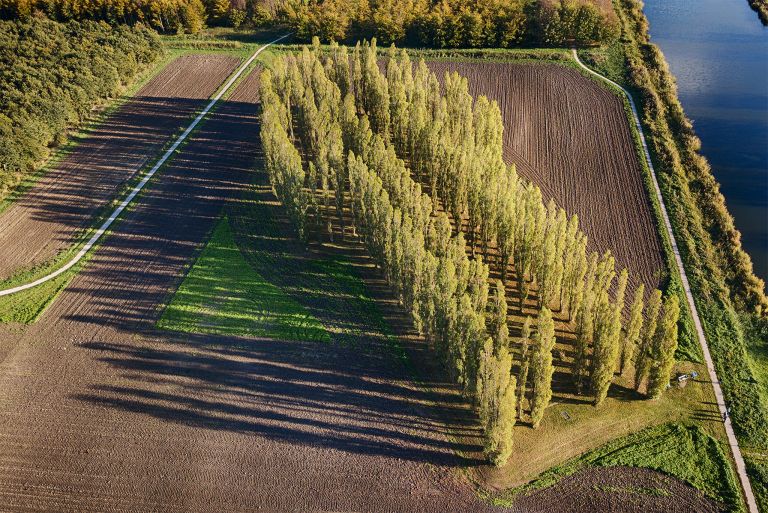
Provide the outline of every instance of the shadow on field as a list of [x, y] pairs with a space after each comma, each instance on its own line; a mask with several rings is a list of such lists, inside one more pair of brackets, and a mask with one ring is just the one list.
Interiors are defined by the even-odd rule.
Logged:
[[[194, 427], [258, 435], [254, 444], [285, 443], [448, 466], [465, 466], [483, 463], [474, 457], [481, 449], [478, 425], [456, 388], [439, 379], [424, 344], [410, 335], [408, 321], [359, 247], [352, 244], [308, 248], [296, 240], [280, 206], [275, 203], [263, 171], [252, 172], [254, 160], [261, 170], [255, 103], [228, 101], [189, 139], [187, 145], [148, 187], [142, 198], [64, 294], [77, 297], [58, 301], [53, 307], [70, 304], [70, 311], [59, 313], [70, 321], [100, 326], [96, 333], [105, 333], [81, 344], [94, 358], [117, 369], [120, 377], [109, 384], [94, 383], [74, 397], [81, 401]], [[252, 267], [320, 320], [331, 335], [332, 343], [284, 341], [166, 332], [153, 326], [225, 207], [238, 247]], [[415, 374], [428, 388], [414, 384]], [[470, 455], [461, 458], [454, 451]]]
[[70, 151], [40, 177], [35, 186], [18, 197], [7, 213], [0, 218], [0, 280], [35, 263], [54, 257], [57, 251], [67, 248], [91, 222], [94, 216], [108, 209], [110, 200], [140, 168], [150, 162], [147, 156], [157, 154], [164, 143], [204, 105], [203, 100], [143, 96], [133, 98], [89, 133], [72, 135]]
[[[220, 216], [222, 207], [245, 188], [251, 178], [255, 144], [258, 138], [258, 124], [255, 118], [256, 104], [230, 101], [221, 103], [210, 119], [199, 127], [186, 141], [181, 149], [144, 189], [132, 208], [115, 226], [114, 231], [97, 251], [92, 260], [67, 289], [64, 294], [85, 296], [88, 305], [62, 313], [70, 320], [101, 325], [128, 332], [152, 332], [161, 307], [176, 288]], [[51, 310], [55, 310], [68, 301], [56, 301]]]
[[[477, 451], [477, 445], [450, 443], [444, 436], [444, 427], [436, 409], [428, 404], [439, 401], [441, 411], [464, 415], [464, 406], [454, 395], [427, 391], [400, 383], [367, 356], [353, 353], [348, 348], [310, 343], [251, 340], [192, 335], [177, 341], [178, 350], [145, 346], [137, 347], [97, 342], [85, 344], [86, 349], [98, 351], [100, 359], [121, 370], [128, 379], [126, 386], [96, 386], [76, 398], [96, 404], [208, 429], [254, 434], [282, 442], [450, 466], [480, 463], [470, 460], [458, 461], [453, 451]], [[452, 425], [452, 431], [470, 437], [476, 430], [471, 425]]]

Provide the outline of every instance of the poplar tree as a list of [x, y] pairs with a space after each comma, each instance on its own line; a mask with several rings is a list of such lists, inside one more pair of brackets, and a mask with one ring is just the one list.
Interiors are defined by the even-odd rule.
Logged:
[[538, 427], [543, 417], [545, 409], [548, 405], [552, 396], [551, 382], [554, 371], [552, 352], [555, 342], [555, 334], [554, 323], [551, 312], [547, 307], [542, 307], [538, 319], [537, 333], [534, 337], [533, 372], [533, 388], [531, 412], [531, 420], [534, 428]]
[[614, 303], [612, 317], [612, 324], [611, 337], [613, 338], [612, 343], [615, 347], [616, 354], [613, 360], [613, 368], [615, 372], [616, 365], [620, 365], [619, 359], [622, 345], [622, 333], [624, 329], [625, 323], [623, 315], [626, 303], [626, 293], [628, 282], [628, 272], [625, 267], [620, 273], [618, 278]]
[[651, 363], [651, 357], [650, 353], [656, 331], [661, 304], [661, 290], [655, 289], [651, 293], [646, 306], [645, 317], [645, 326], [642, 337], [636, 351], [635, 360], [635, 374], [634, 379], [635, 385], [635, 389], [639, 391], [642, 383], [648, 373]]
[[494, 342], [494, 349], [497, 355], [502, 347], [507, 347], [509, 332], [507, 324], [507, 312], [508, 308], [505, 294], [504, 283], [500, 280], [496, 280], [493, 302], [491, 306], [490, 327], [490, 333]]
[[516, 379], [510, 374], [512, 359], [506, 347], [502, 348], [498, 355], [494, 355], [493, 340], [488, 337], [480, 354], [479, 363], [478, 395], [480, 406], [480, 418], [484, 428], [484, 453], [491, 463], [497, 466], [501, 466], [505, 464], [511, 454], [513, 445], [513, 431], [516, 407], [515, 397]]
[[590, 390], [595, 406], [599, 405], [607, 393], [612, 377], [614, 360], [610, 359], [612, 352], [610, 331], [611, 327], [609, 320], [610, 310], [607, 300], [598, 296], [596, 300], [593, 342], [593, 349], [589, 375]]
[[577, 390], [577, 394], [582, 394], [583, 378], [586, 371], [590, 348], [594, 338], [594, 312], [596, 299], [595, 288], [595, 283], [597, 275], [597, 253], [592, 253], [589, 258], [588, 269], [586, 273], [586, 281], [577, 295], [574, 302], [574, 308], [576, 312], [576, 339], [575, 354], [572, 366], [572, 373]]
[[563, 242], [564, 247], [562, 284], [560, 288], [560, 293], [559, 302], [561, 311], [568, 311], [568, 319], [571, 320], [573, 315], [571, 310], [573, 302], [573, 298], [582, 284], [586, 270], [586, 247], [581, 248], [581, 235], [578, 230], [578, 217], [575, 214], [568, 219]]
[[675, 361], [674, 357], [678, 344], [678, 333], [677, 326], [680, 310], [679, 300], [677, 294], [672, 294], [664, 301], [664, 312], [655, 334], [653, 344], [653, 363], [650, 370], [647, 392], [648, 397], [655, 399], [660, 396], [669, 383]]
[[557, 228], [556, 223], [557, 207], [551, 198], [547, 205], [543, 229], [541, 233], [541, 238], [540, 245], [536, 248], [534, 257], [536, 278], [538, 282], [539, 301], [539, 305], [549, 307], [554, 293], [554, 280], [555, 262], [558, 258], [557, 251]]
[[496, 218], [497, 228], [496, 232], [499, 255], [498, 265], [502, 282], [506, 284], [507, 274], [515, 249], [517, 226], [517, 218], [516, 207], [519, 195], [517, 175], [514, 164], [508, 168], [507, 173], [502, 173], [502, 182], [499, 188], [499, 195], [498, 209]]
[[644, 287], [641, 283], [636, 289], [633, 301], [631, 306], [629, 319], [622, 349], [619, 374], [623, 375], [624, 371], [630, 362], [637, 349], [638, 344], [643, 326]]
[[517, 382], [518, 383], [517, 398], [518, 418], [522, 418], [523, 410], [523, 405], [526, 391], [531, 358], [530, 350], [531, 340], [531, 322], [532, 320], [530, 316], [526, 316], [521, 332], [520, 343], [520, 357], [519, 370]]
[[611, 306], [608, 301], [607, 296], [603, 296], [598, 307], [597, 317], [601, 319], [595, 334], [595, 348], [593, 358], [593, 370], [591, 378], [593, 398], [595, 406], [600, 405], [607, 395], [612, 381], [619, 353], [620, 340], [622, 324], [621, 319], [628, 276], [625, 268], [620, 274], [616, 290], [616, 302]]

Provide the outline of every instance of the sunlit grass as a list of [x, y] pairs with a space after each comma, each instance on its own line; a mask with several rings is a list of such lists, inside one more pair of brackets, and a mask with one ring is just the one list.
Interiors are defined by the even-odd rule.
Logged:
[[[513, 489], [494, 500], [499, 505], [509, 504], [516, 495], [529, 492], [550, 486], [562, 478], [588, 467], [634, 466], [653, 469], [688, 482], [711, 498], [728, 505], [730, 510], [743, 511], [738, 482], [728, 463], [723, 444], [710, 436], [697, 425], [677, 422], [653, 427], [613, 441], [601, 447], [552, 468], [527, 485]], [[653, 494], [663, 494], [666, 490], [660, 489]]]
[[191, 269], [158, 322], [158, 327], [176, 331], [262, 337], [289, 340], [314, 341], [328, 341], [329, 337], [322, 324], [302, 306], [287, 295], [278, 287], [266, 280], [248, 264], [235, 243], [227, 218], [222, 218], [215, 228], [210, 240]]

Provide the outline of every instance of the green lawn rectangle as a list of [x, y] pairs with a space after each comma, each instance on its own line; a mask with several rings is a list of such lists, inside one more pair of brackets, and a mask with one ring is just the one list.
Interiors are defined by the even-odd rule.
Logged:
[[225, 216], [219, 221], [210, 239], [172, 299], [158, 323], [161, 328], [175, 331], [260, 337], [301, 341], [328, 341], [330, 337], [319, 320], [275, 285], [267, 281], [247, 263], [234, 240], [228, 220]]

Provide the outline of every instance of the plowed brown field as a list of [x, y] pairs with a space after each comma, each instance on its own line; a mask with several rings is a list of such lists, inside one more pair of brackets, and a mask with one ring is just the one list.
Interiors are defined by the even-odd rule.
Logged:
[[585, 469], [563, 479], [553, 486], [518, 499], [516, 505], [523, 511], [530, 513], [590, 513], [595, 512], [634, 513], [716, 513], [723, 510], [722, 505], [708, 498], [700, 491], [676, 479], [648, 469], [625, 467], [599, 467]]
[[189, 55], [177, 58], [92, 132], [83, 138], [68, 156], [45, 174], [35, 186], [0, 215], [0, 280], [5, 279], [21, 268], [29, 268], [49, 260], [74, 242], [78, 233], [89, 224], [95, 213], [109, 201], [120, 187], [155, 155], [172, 134], [185, 124], [191, 114], [202, 108], [205, 102], [238, 64], [237, 58], [227, 56]]
[[613, 94], [571, 68], [555, 65], [531, 64], [459, 62], [433, 62], [428, 65], [442, 77], [445, 71], [455, 71], [468, 79], [470, 91], [473, 96], [484, 95], [498, 102], [504, 119], [504, 158], [509, 163], [515, 163], [520, 174], [540, 186], [546, 200], [552, 198], [570, 214], [578, 214], [581, 226], [589, 238], [590, 248], [602, 252], [610, 249], [620, 266], [626, 267], [648, 287], [657, 287], [665, 265], [661, 246], [628, 123], [621, 101]]

